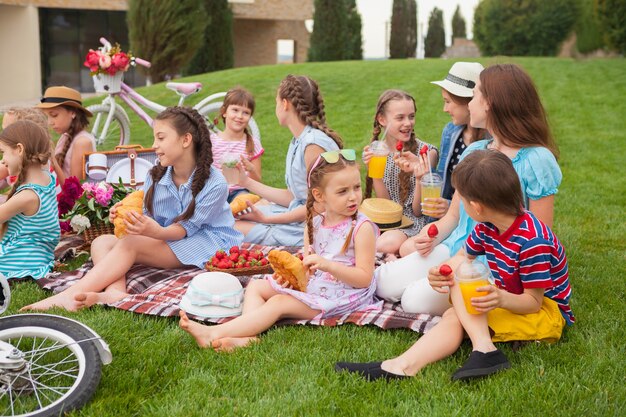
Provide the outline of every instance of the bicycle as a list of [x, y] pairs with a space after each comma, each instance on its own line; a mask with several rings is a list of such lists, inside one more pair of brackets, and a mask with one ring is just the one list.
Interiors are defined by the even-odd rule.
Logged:
[[[112, 149], [116, 146], [129, 144], [130, 140], [130, 120], [124, 108], [116, 102], [115, 97], [119, 97], [126, 104], [143, 120], [151, 127], [153, 126], [153, 118], [145, 112], [141, 106], [145, 107], [157, 113], [162, 112], [167, 107], [150, 100], [140, 94], [122, 81], [119, 90], [116, 88], [111, 90], [100, 104], [91, 105], [86, 108], [93, 114], [93, 121], [91, 133], [95, 137], [98, 150]], [[218, 132], [210, 117], [218, 112], [222, 104], [219, 100], [225, 96], [227, 92], [220, 92], [209, 95], [192, 107], [205, 117], [210, 130]], [[199, 92], [202, 88], [202, 84], [198, 82], [183, 83], [169, 82], [164, 85], [180, 96], [177, 106], [182, 106], [186, 98]], [[251, 117], [249, 124], [252, 135], [260, 139], [260, 132], [256, 121]], [[134, 56], [130, 65], [141, 65], [148, 68], [152, 66], [150, 62]], [[101, 36], [100, 40], [105, 51], [111, 50], [111, 43]]]
[[[0, 318], [0, 416], [57, 416], [79, 408], [86, 404], [94, 393], [100, 381], [102, 365], [112, 362], [112, 355], [106, 342], [94, 331], [80, 322], [61, 316], [45, 314], [19, 314]], [[8, 280], [0, 273], [0, 314], [5, 313], [11, 298]]]

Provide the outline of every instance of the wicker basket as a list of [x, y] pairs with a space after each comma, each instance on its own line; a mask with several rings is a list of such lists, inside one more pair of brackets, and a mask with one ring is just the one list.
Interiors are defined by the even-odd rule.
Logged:
[[205, 269], [210, 272], [224, 272], [236, 276], [247, 276], [261, 274], [269, 274], [273, 273], [273, 270], [269, 264], [264, 266], [249, 267], [245, 268], [235, 268], [223, 269], [212, 267], [208, 261], [205, 265]]
[[96, 225], [92, 226], [84, 231], [82, 235], [84, 239], [86, 244], [91, 244], [94, 239], [101, 235], [108, 234], [114, 234], [114, 225], [110, 223], [99, 223]]

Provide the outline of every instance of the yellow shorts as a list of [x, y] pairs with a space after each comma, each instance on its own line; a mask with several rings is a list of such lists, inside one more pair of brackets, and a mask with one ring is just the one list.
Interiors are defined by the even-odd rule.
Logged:
[[494, 309], [488, 313], [488, 323], [489, 327], [494, 333], [491, 341], [498, 342], [536, 340], [552, 343], [557, 341], [561, 338], [562, 331], [566, 323], [556, 302], [548, 298], [544, 297], [542, 306], [539, 312], [530, 314], [516, 314], [501, 308]]

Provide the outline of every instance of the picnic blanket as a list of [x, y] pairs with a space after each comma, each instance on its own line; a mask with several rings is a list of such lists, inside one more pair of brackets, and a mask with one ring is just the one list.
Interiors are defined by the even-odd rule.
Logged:
[[[194, 267], [189, 267], [165, 270], [141, 265], [134, 265], [127, 274], [127, 289], [131, 295], [108, 306], [137, 313], [168, 317], [177, 316], [179, 312], [179, 303], [193, 277], [205, 271]], [[424, 314], [412, 314], [403, 312], [398, 303], [394, 304], [386, 302], [380, 311], [358, 311], [341, 316], [312, 320], [283, 320], [276, 324], [283, 325], [291, 324], [333, 326], [349, 323], [360, 325], [374, 325], [384, 329], [406, 328], [422, 334], [427, 331], [439, 321], [441, 317]], [[92, 262], [87, 262], [77, 270], [66, 272], [54, 272], [43, 278], [36, 281], [39, 286], [55, 293], [61, 292], [72, 285], [86, 274], [93, 266]], [[300, 248], [293, 247], [273, 247], [248, 244], [243, 244], [244, 248], [261, 250], [265, 253], [272, 249], [281, 249], [296, 253]], [[244, 287], [253, 279], [262, 279], [265, 275], [239, 276], [238, 278]], [[203, 319], [191, 316], [197, 320], [207, 323], [222, 323], [233, 318], [211, 319]]]

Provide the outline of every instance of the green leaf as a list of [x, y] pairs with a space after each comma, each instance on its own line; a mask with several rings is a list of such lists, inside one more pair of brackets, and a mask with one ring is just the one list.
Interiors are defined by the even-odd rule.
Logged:
[[89, 199], [87, 202], [87, 206], [88, 206], [90, 210], [94, 211], [95, 209], [95, 200], [93, 199]]

